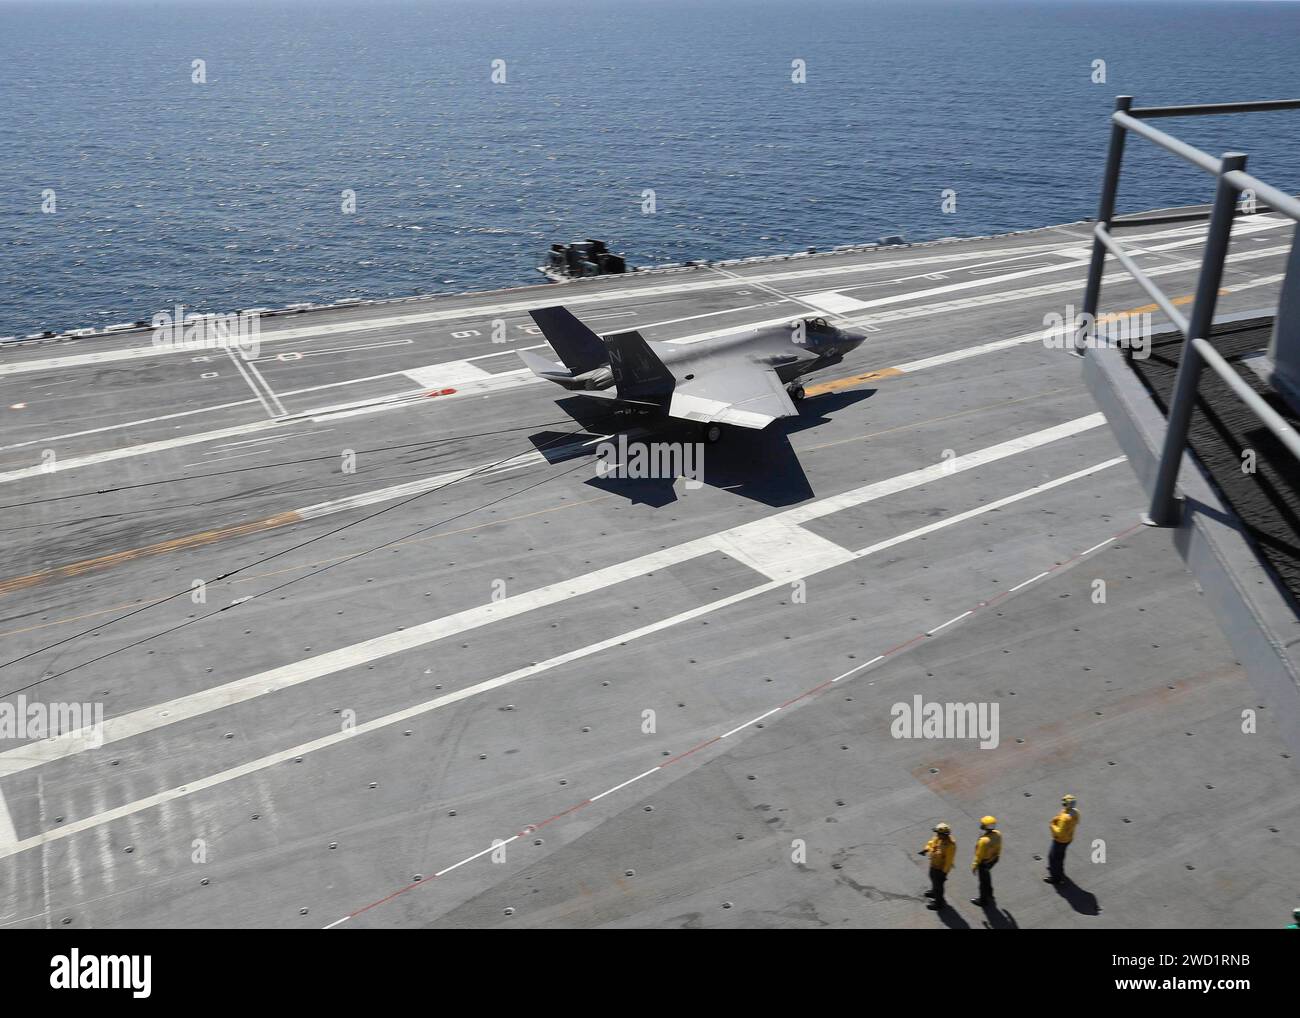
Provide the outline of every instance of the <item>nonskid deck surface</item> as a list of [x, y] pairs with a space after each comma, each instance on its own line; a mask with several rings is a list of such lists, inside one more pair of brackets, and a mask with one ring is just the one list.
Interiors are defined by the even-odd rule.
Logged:
[[[1216, 374], [1211, 373], [1194, 409], [1189, 429], [1189, 443], [1201, 465], [1242, 523], [1243, 529], [1294, 604], [1300, 604], [1300, 547], [1296, 539], [1300, 517], [1300, 473], [1296, 469], [1294, 456], [1263, 426], [1237, 394]], [[1274, 394], [1249, 363], [1267, 348], [1275, 326], [1272, 315], [1240, 322], [1222, 323], [1211, 332], [1217, 350], [1234, 363], [1241, 376], [1272, 404], [1292, 426], [1300, 423], [1300, 415]], [[1164, 335], [1153, 344], [1153, 357], [1135, 364], [1135, 372], [1166, 413], [1183, 352], [1178, 340]], [[1243, 457], [1251, 460], [1252, 470], [1242, 469]]]
[[[220, 351], [160, 353], [141, 335], [6, 350], [0, 364], [0, 491], [6, 552], [0, 590], [4, 702], [103, 705], [102, 739], [0, 742], [0, 922], [13, 926], [847, 925], [1278, 926], [1291, 906], [1299, 801], [1290, 758], [1164, 533], [1134, 528], [1144, 499], [1068, 356], [1042, 343], [1044, 317], [1078, 304], [1089, 249], [1086, 224], [1011, 236], [312, 313], [264, 322], [259, 360], [241, 364]], [[526, 308], [562, 301], [596, 329], [674, 341], [826, 311], [871, 329], [867, 344], [809, 383], [800, 418], [705, 449], [702, 485], [597, 476], [592, 439], [514, 352], [538, 344]], [[919, 847], [935, 820], [953, 823], [959, 846], [951, 899], [965, 901], [977, 818], [993, 811], [1007, 837], [995, 911], [926, 912]], [[1220, 307], [1242, 311], [1274, 302], [1291, 226], [1262, 215], [1238, 225]], [[895, 738], [895, 704], [997, 707], [996, 747], [961, 738]], [[1203, 226], [1143, 229], [1140, 262], [1174, 296], [1191, 294]], [[1083, 818], [1062, 893], [1041, 882], [1047, 820], [1065, 790], [1081, 797]], [[1104, 311], [1141, 310], [1147, 299], [1115, 269]]]

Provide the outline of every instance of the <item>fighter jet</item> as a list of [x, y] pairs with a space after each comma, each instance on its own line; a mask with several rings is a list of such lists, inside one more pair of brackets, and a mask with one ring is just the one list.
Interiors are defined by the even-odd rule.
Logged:
[[716, 443], [723, 435], [723, 424], [761, 430], [779, 418], [798, 415], [794, 402], [805, 397], [799, 377], [837, 363], [866, 339], [865, 333], [833, 327], [823, 318], [810, 318], [686, 344], [649, 343], [636, 330], [599, 337], [561, 305], [528, 312], [563, 363], [559, 364], [526, 350], [518, 353], [533, 373], [568, 389], [615, 400], [620, 404], [654, 414], [700, 423], [703, 440]]

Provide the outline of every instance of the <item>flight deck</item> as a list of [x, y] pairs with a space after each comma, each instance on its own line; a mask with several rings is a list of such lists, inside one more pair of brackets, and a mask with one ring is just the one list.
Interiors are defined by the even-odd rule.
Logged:
[[[220, 350], [158, 350], [146, 329], [0, 347], [0, 494], [6, 555], [0, 580], [0, 700], [103, 706], [97, 738], [32, 739], [0, 750], [0, 924], [11, 927], [1094, 927], [1280, 927], [1294, 905], [1300, 797], [1292, 751], [1238, 663], [1166, 532], [1140, 525], [1147, 500], [1082, 378], [1081, 361], [1050, 342], [1044, 322], [1079, 305], [1091, 249], [1090, 223], [1006, 235], [707, 265], [481, 293], [310, 309], [262, 316], [255, 360]], [[799, 414], [760, 431], [734, 429], [704, 452], [702, 484], [598, 476], [592, 450], [618, 427], [528, 371], [518, 351], [546, 349], [528, 309], [561, 303], [593, 329], [677, 345], [817, 314], [867, 332], [841, 365], [807, 378]], [[1294, 224], [1264, 212], [1236, 224], [1218, 307], [1246, 314], [1276, 302]], [[1181, 222], [1128, 230], [1138, 263], [1182, 304], [1193, 294], [1206, 226]], [[996, 744], [897, 732], [896, 704], [996, 704]], [[996, 814], [1006, 837], [994, 909], [964, 904], [980, 816]], [[949, 912], [927, 912], [922, 845], [939, 819], [951, 823], [958, 845]], [[1049, 819], [1065, 791], [1079, 796], [1082, 819], [1061, 889], [1043, 883]], [[1104, 312], [1162, 318], [1135, 282], [1108, 261]]]

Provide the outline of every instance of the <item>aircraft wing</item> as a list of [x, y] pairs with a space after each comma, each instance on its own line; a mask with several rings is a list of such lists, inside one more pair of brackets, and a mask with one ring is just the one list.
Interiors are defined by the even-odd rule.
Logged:
[[761, 430], [778, 418], [796, 416], [798, 412], [775, 371], [765, 365], [749, 362], [740, 362], [692, 380], [678, 383], [672, 394], [668, 412], [671, 416], [704, 423], [714, 422]]

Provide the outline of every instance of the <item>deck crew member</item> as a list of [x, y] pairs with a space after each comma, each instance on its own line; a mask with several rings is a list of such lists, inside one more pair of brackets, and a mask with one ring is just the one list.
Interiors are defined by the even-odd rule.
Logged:
[[919, 854], [928, 855], [931, 889], [923, 893], [934, 900], [926, 907], [931, 910], [938, 910], [947, 906], [944, 894], [945, 882], [954, 862], [956, 842], [951, 835], [950, 825], [945, 822], [939, 822], [933, 829], [934, 834], [927, 842]]
[[1077, 809], [1077, 798], [1070, 794], [1062, 796], [1060, 811], [1049, 821], [1052, 838], [1048, 860], [1048, 876], [1044, 878], [1047, 883], [1060, 884], [1065, 880], [1064, 865], [1067, 849], [1073, 839], [1080, 815]]
[[991, 880], [991, 869], [998, 861], [1002, 848], [1002, 834], [997, 828], [997, 821], [994, 816], [986, 815], [980, 821], [981, 834], [976, 843], [971, 870], [979, 876], [979, 897], [970, 899], [972, 904], [983, 907], [990, 907], [995, 903]]

